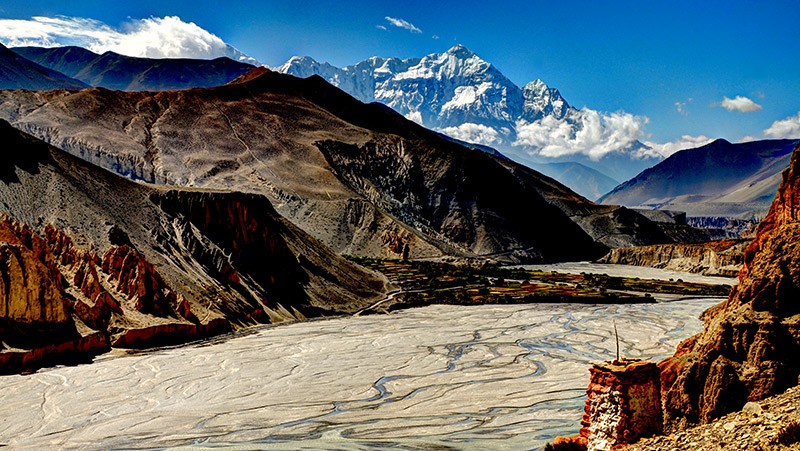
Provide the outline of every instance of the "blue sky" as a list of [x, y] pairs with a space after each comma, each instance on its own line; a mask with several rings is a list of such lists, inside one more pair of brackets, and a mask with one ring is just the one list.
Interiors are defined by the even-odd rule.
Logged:
[[[650, 119], [645, 128], [655, 142], [675, 141], [683, 135], [722, 137], [735, 141], [748, 134], [758, 137], [775, 121], [799, 114], [800, 103], [800, 5], [795, 1], [663, 1], [490, 2], [464, 1], [301, 1], [140, 1], [134, 2], [29, 0], [25, 2], [0, 1], [0, 17], [14, 19], [62, 15], [96, 19], [116, 28], [136, 19], [177, 15], [186, 22], [193, 22], [267, 65], [277, 65], [294, 55], [307, 55], [342, 67], [373, 55], [411, 57], [442, 51], [460, 42], [493, 64], [520, 86], [537, 77], [558, 88], [572, 105], [610, 112], [621, 110]], [[746, 97], [761, 109], [734, 102], [731, 111], [720, 106], [724, 98]], [[421, 31], [416, 32], [390, 25], [386, 16], [405, 20]]]

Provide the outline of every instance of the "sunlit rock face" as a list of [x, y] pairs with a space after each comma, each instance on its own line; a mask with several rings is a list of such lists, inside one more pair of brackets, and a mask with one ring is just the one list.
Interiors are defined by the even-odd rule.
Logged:
[[584, 405], [590, 363], [614, 358], [613, 319], [617, 320], [623, 356], [658, 358], [668, 354], [678, 342], [701, 328], [697, 315], [715, 301], [711, 299], [653, 304], [592, 306], [563, 304], [471, 307], [433, 306], [377, 316], [354, 317], [272, 326], [258, 332], [204, 344], [122, 356], [106, 356], [89, 365], [44, 370], [30, 376], [2, 377], [4, 409], [16, 413], [0, 422], [0, 444], [25, 447], [103, 449], [137, 446], [152, 447], [236, 445], [249, 449], [358, 449], [400, 446], [420, 448], [535, 449], [557, 436], [576, 432]]
[[735, 277], [742, 267], [744, 250], [750, 245], [750, 240], [722, 240], [713, 242], [699, 243], [695, 244], [691, 243], [667, 244], [613, 249], [599, 261], [604, 263], [656, 267], [715, 276]]
[[[666, 397], [666, 415], [674, 427], [689, 422], [705, 422], [740, 408], [749, 400], [758, 400], [797, 384], [800, 367], [800, 155], [796, 149], [768, 215], [760, 225], [755, 240], [745, 252], [743, 268], [739, 275], [740, 282], [727, 301], [707, 312], [704, 332], [698, 336], [691, 352], [675, 357], [671, 363], [675, 372], [680, 373]], [[680, 364], [680, 371], [675, 370], [676, 363]]]
[[65, 283], [56, 265], [55, 260], [45, 241], [29, 227], [14, 220], [6, 215], [0, 215], [0, 338], [12, 346], [23, 346], [43, 341], [37, 334], [62, 333], [66, 335], [76, 337], [77, 333], [71, 322], [68, 298], [65, 289]]

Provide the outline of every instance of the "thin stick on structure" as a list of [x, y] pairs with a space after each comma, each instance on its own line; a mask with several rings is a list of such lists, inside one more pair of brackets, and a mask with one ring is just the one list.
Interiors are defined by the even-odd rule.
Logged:
[[619, 338], [617, 330], [616, 322], [617, 321], [613, 320], [614, 331], [615, 335], [616, 345], [616, 361], [619, 363], [620, 359]]

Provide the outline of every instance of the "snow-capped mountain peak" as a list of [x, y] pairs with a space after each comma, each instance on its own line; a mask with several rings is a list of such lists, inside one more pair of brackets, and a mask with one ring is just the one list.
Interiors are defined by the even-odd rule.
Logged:
[[538, 95], [540, 96], [545, 94], [550, 88], [540, 79], [537, 79], [532, 81], [527, 84], [522, 88], [524, 93], [534, 96]]
[[338, 68], [326, 63], [320, 63], [309, 57], [294, 57], [274, 70], [301, 77], [319, 75], [364, 102], [378, 101], [384, 103], [409, 118], [428, 127], [442, 131], [462, 140], [503, 147], [512, 145], [516, 139], [516, 124], [531, 122], [550, 114], [561, 120], [571, 108], [557, 90], [549, 87], [540, 80], [535, 80], [521, 89], [491, 64], [463, 45], [458, 44], [444, 52], [408, 59], [372, 57], [354, 65]]
[[525, 85], [522, 90], [525, 100], [524, 111], [521, 119], [528, 123], [533, 122], [545, 116], [552, 116], [558, 119], [564, 118], [571, 107], [561, 95], [557, 89], [551, 88], [541, 80], [537, 79]]
[[475, 53], [462, 44], [456, 44], [445, 52], [446, 53], [464, 59], [472, 57], [477, 56]]

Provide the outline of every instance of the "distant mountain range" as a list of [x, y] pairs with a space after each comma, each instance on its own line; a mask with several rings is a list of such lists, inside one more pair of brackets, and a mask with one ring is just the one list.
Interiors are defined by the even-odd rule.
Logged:
[[[549, 118], [569, 122], [570, 115], [577, 114], [558, 91], [537, 79], [520, 89], [499, 71], [465, 47], [458, 45], [444, 53], [409, 59], [375, 57], [342, 69], [304, 57], [294, 57], [277, 70], [303, 78], [318, 75], [364, 102], [381, 102], [407, 118], [452, 137], [452, 141], [496, 155], [506, 156], [564, 184], [588, 199], [640, 208], [661, 208], [684, 211], [695, 217], [722, 216], [740, 218], [763, 215], [779, 182], [779, 174], [788, 162], [790, 142], [774, 141], [734, 144], [721, 140], [700, 148], [682, 151], [652, 168], [653, 159], [635, 159], [621, 153], [612, 153], [597, 161], [575, 155], [554, 160], [536, 156], [515, 144], [517, 126]], [[1, 47], [0, 57], [0, 87], [37, 90], [54, 89], [80, 89], [91, 86], [128, 91], [157, 91], [222, 85], [251, 72], [253, 66], [226, 58], [210, 60], [133, 58], [109, 52], [99, 55], [79, 47], [44, 48], [24, 47], [11, 50]], [[463, 141], [465, 131], [472, 130], [502, 150], [498, 152], [493, 146]], [[783, 149], [775, 154], [775, 145]]]
[[[613, 187], [612, 180], [625, 180], [658, 161], [651, 158], [634, 159], [622, 154], [610, 154], [597, 161], [582, 155], [554, 158], [537, 157], [529, 148], [517, 144], [517, 128], [548, 118], [562, 121], [575, 132], [579, 131], [579, 111], [569, 105], [556, 88], [549, 87], [539, 79], [519, 88], [494, 67], [463, 46], [458, 45], [443, 53], [408, 59], [374, 57], [357, 64], [340, 69], [325, 63], [319, 63], [308, 57], [294, 57], [276, 71], [302, 77], [319, 75], [365, 103], [378, 102], [386, 104], [409, 119], [459, 140], [478, 144], [474, 147], [495, 153], [494, 147], [516, 161], [545, 172], [587, 198], [596, 199]], [[211, 60], [134, 58], [109, 52], [100, 55], [79, 47], [42, 48], [36, 47], [17, 47], [13, 52], [45, 70], [49, 69], [49, 79], [42, 77], [38, 84], [26, 83], [27, 89], [50, 89], [58, 87], [78, 89], [88, 86], [127, 91], [158, 91], [223, 85], [253, 69], [252, 65], [223, 58]]]
[[100, 166], [132, 178], [161, 183], [261, 193], [270, 197], [279, 212], [337, 252], [378, 257], [492, 256], [512, 261], [593, 259], [603, 255], [609, 247], [672, 241], [661, 228], [637, 213], [624, 208], [593, 204], [551, 179], [511, 161], [453, 143], [380, 104], [363, 104], [315, 75], [303, 80], [259, 68], [224, 87], [151, 93], [88, 89], [67, 95], [49, 92], [0, 91], [0, 117], [9, 119], [13, 125]]
[[152, 91], [182, 89], [198, 87], [210, 87], [222, 85], [253, 69], [255, 66], [223, 57], [212, 60], [188, 59], [156, 59], [129, 57], [112, 52], [107, 52], [100, 55], [80, 47], [41, 48], [37, 47], [16, 47], [11, 50], [17, 54], [40, 65], [85, 83], [82, 87], [88, 86], [127, 91]]
[[40, 65], [21, 56], [0, 44], [0, 89], [19, 89], [38, 90], [61, 89], [81, 89], [89, 87], [87, 84], [44, 66]]
[[[466, 127], [470, 124], [488, 126], [495, 135], [490, 139], [468, 141], [488, 145], [510, 145], [516, 138], [516, 124], [519, 119], [530, 122], [546, 116], [564, 118], [571, 108], [556, 89], [549, 87], [537, 79], [521, 89], [490, 64], [462, 45], [457, 45], [443, 53], [408, 59], [372, 57], [355, 65], [339, 69], [327, 63], [320, 63], [309, 57], [294, 57], [275, 70], [303, 78], [316, 74], [365, 103], [377, 101], [386, 104], [406, 117], [430, 128], [441, 130], [451, 127]], [[464, 139], [467, 135], [455, 134], [455, 138]]]
[[597, 170], [577, 162], [553, 162], [551, 163], [528, 163], [527, 165], [543, 174], [553, 178], [570, 187], [581, 187], [575, 191], [591, 200], [595, 200], [612, 190], [621, 183]]
[[[552, 172], [558, 180], [568, 185], [584, 196], [598, 198], [597, 188], [608, 186], [609, 179], [626, 180], [661, 160], [654, 158], [635, 159], [623, 154], [609, 155], [599, 161], [580, 155], [556, 158], [536, 157], [535, 150], [517, 142], [519, 128], [546, 118], [564, 121], [565, 127], [573, 134], [580, 131], [579, 110], [570, 106], [557, 89], [550, 87], [541, 80], [535, 80], [520, 88], [492, 65], [461, 44], [444, 52], [410, 59], [372, 57], [354, 65], [341, 68], [318, 62], [308, 56], [294, 57], [274, 70], [303, 78], [318, 75], [364, 102], [378, 101], [389, 106], [411, 120], [460, 140], [496, 148], [512, 159], [532, 167], [538, 164], [576, 162], [600, 172], [595, 180], [586, 170], [580, 178], [560, 179], [560, 171]], [[630, 150], [646, 147], [636, 141]]]
[[704, 146], [680, 151], [621, 185], [600, 199], [604, 204], [618, 204], [634, 207], [657, 208], [684, 211], [691, 217], [761, 217], [767, 212], [781, 181], [781, 174], [788, 166], [792, 151], [797, 144], [796, 140], [765, 140], [736, 144], [720, 139]]

